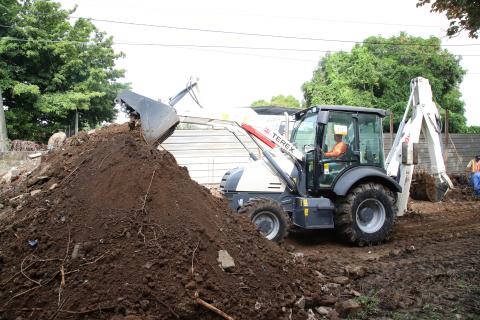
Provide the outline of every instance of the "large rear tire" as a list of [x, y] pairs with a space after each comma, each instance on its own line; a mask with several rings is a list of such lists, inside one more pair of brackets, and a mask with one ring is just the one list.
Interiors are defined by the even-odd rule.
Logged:
[[271, 199], [265, 198], [252, 198], [238, 210], [238, 213], [248, 215], [259, 231], [269, 240], [279, 242], [283, 240], [287, 234], [287, 230], [288, 226], [287, 221], [287, 215], [279, 203]]
[[357, 186], [350, 191], [347, 196], [339, 199], [336, 204], [335, 227], [337, 231], [346, 241], [361, 246], [378, 244], [388, 239], [393, 228], [396, 215], [394, 207], [395, 205], [395, 195], [389, 188], [377, 183], [365, 183]]

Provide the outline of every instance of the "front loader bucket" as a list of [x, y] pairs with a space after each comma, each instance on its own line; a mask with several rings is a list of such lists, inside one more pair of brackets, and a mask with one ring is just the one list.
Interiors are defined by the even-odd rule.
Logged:
[[152, 145], [161, 143], [169, 137], [174, 131], [179, 122], [179, 119], [174, 108], [166, 104], [151, 99], [128, 90], [124, 90], [116, 96], [115, 102], [126, 107], [131, 116], [140, 118], [143, 135], [146, 142]]

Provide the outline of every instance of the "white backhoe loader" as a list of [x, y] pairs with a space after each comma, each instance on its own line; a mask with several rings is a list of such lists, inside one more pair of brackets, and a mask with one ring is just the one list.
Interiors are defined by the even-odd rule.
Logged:
[[[432, 200], [440, 201], [452, 185], [445, 171], [441, 149], [438, 111], [432, 99], [432, 93], [428, 80], [420, 77], [411, 80], [411, 95], [402, 121], [390, 152], [385, 162], [384, 155], [382, 120], [387, 112], [381, 109], [345, 106], [315, 106], [298, 112], [294, 115], [296, 122], [289, 140], [274, 130], [251, 123], [246, 123], [193, 114], [178, 115], [172, 105], [164, 104], [128, 91], [122, 92], [117, 98], [117, 103], [122, 104], [130, 113], [135, 122], [140, 120], [145, 140], [152, 145], [159, 144], [172, 134], [179, 122], [200, 124], [226, 128], [238, 138], [241, 134], [251, 137], [263, 154], [260, 160], [250, 151], [252, 162], [247, 165], [229, 170], [220, 181], [220, 188], [233, 210], [248, 216], [267, 239], [278, 241], [282, 240], [290, 227], [309, 229], [324, 229], [335, 228], [348, 242], [363, 245], [376, 244], [388, 239], [397, 216], [405, 213], [416, 156], [416, 147], [421, 131], [426, 137], [432, 162], [433, 192]], [[183, 94], [194, 88], [194, 83]]]

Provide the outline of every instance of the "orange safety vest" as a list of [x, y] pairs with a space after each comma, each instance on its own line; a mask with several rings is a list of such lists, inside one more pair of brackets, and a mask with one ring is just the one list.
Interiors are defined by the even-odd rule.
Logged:
[[475, 161], [475, 159], [472, 159], [469, 164], [470, 165], [471, 173], [475, 173], [480, 172], [480, 161]]

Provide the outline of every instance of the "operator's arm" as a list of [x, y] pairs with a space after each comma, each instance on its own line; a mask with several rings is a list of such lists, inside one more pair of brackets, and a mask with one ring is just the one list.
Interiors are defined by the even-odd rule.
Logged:
[[346, 143], [342, 142], [338, 142], [334, 147], [332, 151], [326, 152], [325, 151], [325, 156], [328, 157], [338, 158], [338, 157], [342, 155], [347, 151], [347, 147]]

